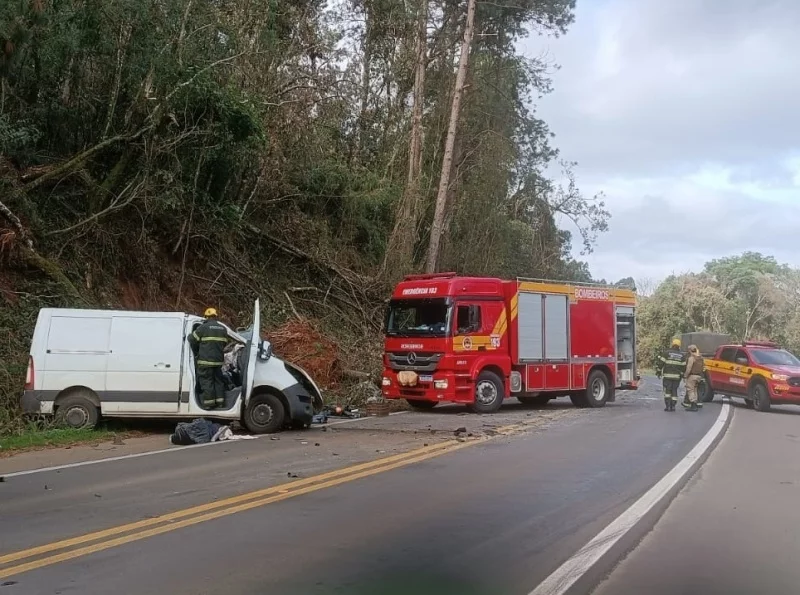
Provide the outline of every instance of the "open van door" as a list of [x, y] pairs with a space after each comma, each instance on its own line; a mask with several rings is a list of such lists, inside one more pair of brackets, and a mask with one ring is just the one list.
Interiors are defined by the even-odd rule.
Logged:
[[257, 298], [254, 305], [254, 312], [252, 330], [248, 345], [245, 348], [245, 368], [242, 380], [242, 391], [243, 403], [247, 403], [253, 390], [255, 373], [255, 366], [261, 340], [260, 337], [260, 303]]

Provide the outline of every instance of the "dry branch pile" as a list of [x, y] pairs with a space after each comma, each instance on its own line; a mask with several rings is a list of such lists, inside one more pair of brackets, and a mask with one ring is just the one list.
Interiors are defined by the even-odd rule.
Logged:
[[337, 387], [342, 380], [343, 369], [339, 349], [336, 343], [319, 332], [314, 324], [306, 319], [289, 321], [274, 331], [263, 333], [272, 344], [276, 354], [287, 361], [296, 364], [306, 370], [322, 390], [329, 390]]

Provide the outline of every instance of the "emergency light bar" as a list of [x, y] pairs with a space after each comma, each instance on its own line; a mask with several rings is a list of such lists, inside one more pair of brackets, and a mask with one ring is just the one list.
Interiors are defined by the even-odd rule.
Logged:
[[772, 341], [743, 341], [742, 346], [764, 347], [773, 348], [778, 348], [779, 346], [778, 344]]
[[419, 274], [408, 275], [404, 277], [404, 280], [409, 281], [413, 281], [428, 280], [437, 279], [452, 278], [457, 276], [457, 273], [453, 272], [443, 272], [445, 273]]

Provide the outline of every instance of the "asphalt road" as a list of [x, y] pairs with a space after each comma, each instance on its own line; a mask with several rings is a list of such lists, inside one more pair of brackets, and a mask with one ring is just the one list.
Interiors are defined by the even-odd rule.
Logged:
[[702, 593], [723, 593], [727, 595], [793, 595], [800, 591], [800, 506], [800, 407], [779, 407], [767, 414], [755, 412], [740, 405], [735, 408], [732, 422], [725, 437], [701, 469], [673, 502], [653, 530], [596, 591], [596, 595], [676, 595]]
[[[348, 452], [344, 466], [370, 465], [369, 459], [409, 449], [435, 449], [446, 443], [427, 437], [420, 447], [420, 429], [402, 435], [412, 443], [375, 455], [374, 443], [353, 444], [359, 433], [282, 435], [281, 445], [299, 439], [309, 444], [278, 450], [268, 438], [8, 478], [0, 487], [0, 582], [0, 594], [106, 594], [114, 591], [130, 594], [246, 594], [295, 595], [344, 593], [352, 595], [405, 593], [426, 594], [525, 595], [674, 466], [705, 433], [717, 417], [719, 405], [706, 406], [704, 412], [666, 414], [654, 385], [597, 411], [555, 407], [555, 414], [518, 410], [518, 421], [529, 425], [511, 435], [460, 443], [440, 456], [421, 454], [403, 463], [341, 479], [328, 479], [315, 486], [309, 476], [325, 470], [310, 461], [324, 448], [330, 468], [332, 449]], [[222, 499], [266, 488], [269, 493], [249, 507], [240, 500], [215, 510], [243, 509], [235, 514], [209, 513], [206, 521], [199, 510], [170, 520], [158, 517], [195, 505], [220, 505]], [[9, 559], [11, 553], [133, 522], [158, 528], [151, 537], [139, 526], [27, 553], [25, 558]], [[450, 416], [449, 425], [469, 418], [433, 412], [409, 419], [437, 422]]]

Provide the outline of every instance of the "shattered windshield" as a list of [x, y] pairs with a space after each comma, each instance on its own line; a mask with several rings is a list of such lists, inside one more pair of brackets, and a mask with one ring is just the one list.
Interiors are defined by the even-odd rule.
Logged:
[[784, 350], [777, 350], [773, 349], [769, 350], [759, 350], [751, 350], [752, 355], [757, 364], [764, 365], [791, 366], [800, 367], [800, 360], [788, 351]]
[[446, 336], [449, 325], [450, 305], [449, 301], [445, 299], [416, 299], [414, 300], [395, 300], [390, 303], [386, 318], [386, 334], [390, 336], [418, 336], [441, 337]]

